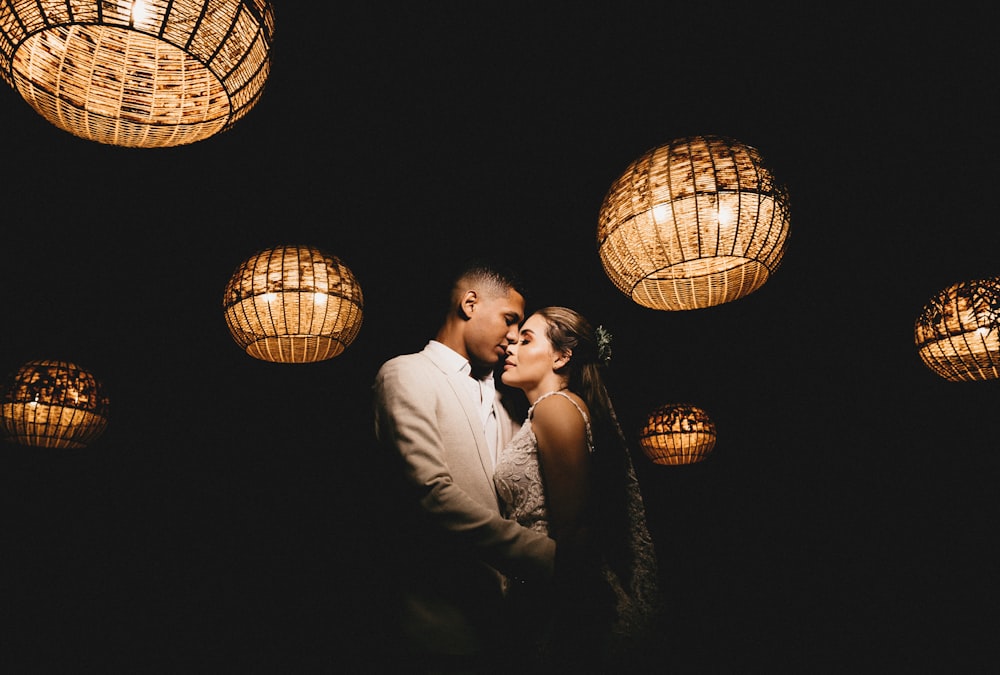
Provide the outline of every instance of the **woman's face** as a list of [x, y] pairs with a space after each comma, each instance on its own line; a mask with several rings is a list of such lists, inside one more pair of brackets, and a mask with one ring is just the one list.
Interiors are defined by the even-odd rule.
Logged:
[[546, 335], [547, 321], [538, 314], [533, 314], [521, 326], [517, 341], [509, 346], [501, 378], [504, 384], [526, 390], [538, 388], [545, 378], [552, 378], [561, 355], [556, 353]]

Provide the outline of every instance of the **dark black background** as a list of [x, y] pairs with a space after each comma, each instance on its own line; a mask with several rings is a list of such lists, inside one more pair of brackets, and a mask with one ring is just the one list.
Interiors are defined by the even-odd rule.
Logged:
[[[3, 144], [0, 367], [9, 372], [34, 357], [70, 360], [91, 370], [106, 383], [114, 406], [105, 435], [87, 451], [44, 451], [7, 443], [0, 454], [2, 656], [37, 673], [58, 662], [70, 672], [359, 672], [382, 652], [380, 561], [399, 553], [383, 545], [386, 480], [369, 454], [369, 385], [383, 359], [421, 347], [437, 325], [436, 297], [458, 261], [487, 251], [506, 255], [534, 281], [529, 305], [569, 304], [614, 333], [611, 387], [628, 433], [659, 403], [687, 401], [703, 407], [716, 421], [719, 440], [710, 460], [690, 467], [659, 467], [636, 455], [672, 608], [652, 653], [662, 664], [704, 672], [938, 670], [995, 663], [997, 478], [996, 383], [948, 383], [923, 366], [913, 344], [913, 323], [927, 299], [953, 282], [997, 274], [996, 40], [988, 16], [954, 5], [920, 12], [660, 3], [417, 3], [404, 8], [277, 2], [272, 74], [261, 102], [233, 130], [190, 146], [151, 150], [113, 148], [76, 138], [46, 123], [9, 86], [0, 91]], [[727, 135], [758, 148], [792, 195], [792, 228], [787, 255], [774, 277], [748, 298], [704, 310], [665, 313], [636, 306], [610, 284], [596, 255], [595, 227], [603, 195], [628, 163], [654, 145], [696, 133]], [[307, 243], [336, 254], [355, 272], [366, 298], [359, 338], [341, 356], [316, 364], [279, 366], [242, 354], [223, 324], [222, 290], [238, 263], [262, 247]]]

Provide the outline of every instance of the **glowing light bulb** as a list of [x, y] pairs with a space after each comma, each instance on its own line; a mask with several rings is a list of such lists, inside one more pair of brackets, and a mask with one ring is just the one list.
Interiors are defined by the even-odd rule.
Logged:
[[722, 206], [720, 205], [718, 212], [718, 222], [721, 227], [728, 227], [736, 223], [736, 215], [735, 210], [730, 207]]
[[151, 21], [152, 13], [145, 0], [134, 0], [136, 1], [132, 4], [130, 18], [133, 25], [141, 27], [148, 27]]
[[314, 292], [314, 301], [315, 305], [325, 305], [327, 302], [327, 295], [323, 293], [319, 292]]

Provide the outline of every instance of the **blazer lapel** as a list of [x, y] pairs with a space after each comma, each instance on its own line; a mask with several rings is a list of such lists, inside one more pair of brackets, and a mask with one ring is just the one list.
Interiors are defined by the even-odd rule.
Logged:
[[469, 376], [460, 372], [450, 372], [446, 365], [435, 359], [434, 352], [425, 349], [423, 353], [439, 368], [446, 377], [448, 383], [461, 406], [466, 418], [471, 436], [475, 444], [475, 448], [485, 475], [495, 492], [495, 487], [493, 483], [493, 464], [479, 412], [469, 396], [468, 382]]

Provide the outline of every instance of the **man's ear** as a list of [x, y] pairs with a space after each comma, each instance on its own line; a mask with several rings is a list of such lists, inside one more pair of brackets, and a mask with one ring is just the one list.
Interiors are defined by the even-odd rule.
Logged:
[[475, 290], [467, 290], [464, 294], [459, 305], [459, 316], [467, 320], [470, 319], [478, 300], [478, 296]]

